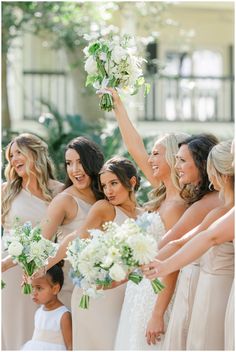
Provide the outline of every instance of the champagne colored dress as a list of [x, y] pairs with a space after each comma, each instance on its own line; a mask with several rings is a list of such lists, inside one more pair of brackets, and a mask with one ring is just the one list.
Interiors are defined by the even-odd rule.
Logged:
[[187, 340], [187, 350], [224, 350], [224, 326], [226, 309], [234, 274], [234, 247], [232, 242], [225, 242], [225, 243], [211, 247], [201, 258], [200, 265], [200, 272], [192, 313]]
[[[82, 289], [76, 286], [74, 288], [72, 296], [72, 308], [73, 342], [73, 350], [113, 350], [120, 314], [123, 302], [126, 284], [123, 284], [113, 289], [105, 290], [103, 296], [96, 299], [91, 299], [89, 305], [89, 309], [81, 309], [79, 306], [80, 300], [82, 296]], [[120, 225], [122, 224], [127, 217], [118, 207], [115, 207], [116, 215], [113, 221]]]
[[[75, 218], [69, 223], [58, 227], [57, 236], [57, 242], [59, 243], [69, 234], [80, 227], [85, 219], [87, 214], [89, 211], [92, 205], [77, 197], [73, 196], [72, 196], [76, 203], [78, 208], [77, 214]], [[71, 306], [71, 298], [73, 290], [73, 285], [72, 281], [69, 276], [69, 271], [71, 267], [70, 263], [69, 262], [65, 260], [63, 268], [64, 276], [64, 283], [62, 288], [58, 296], [58, 297], [66, 307], [70, 308]]]
[[234, 280], [232, 286], [230, 293], [229, 299], [227, 305], [226, 313], [225, 318], [225, 340], [224, 349], [227, 350], [234, 351], [235, 349], [235, 331], [234, 314], [235, 310], [234, 309]]
[[186, 342], [192, 311], [199, 275], [200, 268], [199, 265], [199, 261], [197, 261], [192, 263], [181, 269], [178, 280], [175, 299], [174, 300], [173, 308], [171, 314], [169, 323], [165, 334], [163, 346], [163, 350], [186, 350]]
[[[21, 291], [22, 273], [22, 269], [17, 265], [6, 272], [2, 274], [2, 279], [6, 284], [5, 288], [2, 291], [2, 350], [19, 350], [25, 342], [32, 337], [34, 325], [34, 315], [38, 306], [33, 302], [30, 295], [24, 295]], [[27, 221], [31, 221], [33, 226], [39, 225], [41, 219], [45, 217], [48, 204], [47, 202], [33, 195], [24, 189], [23, 188], [13, 201], [9, 212], [6, 217], [6, 220], [4, 224], [4, 235], [11, 235], [10, 231], [14, 226], [15, 220], [17, 216], [22, 224]], [[3, 252], [3, 257], [8, 256], [7, 252]]]

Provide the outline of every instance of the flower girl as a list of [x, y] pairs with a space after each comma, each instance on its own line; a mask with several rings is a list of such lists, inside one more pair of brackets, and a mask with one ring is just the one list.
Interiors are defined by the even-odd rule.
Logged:
[[31, 340], [25, 343], [21, 350], [72, 350], [72, 329], [71, 314], [67, 308], [59, 301], [57, 296], [62, 287], [64, 281], [64, 277], [60, 262], [49, 269], [43, 277], [37, 278], [32, 280], [33, 294], [32, 294], [34, 302], [41, 305], [35, 314], [35, 324], [33, 336]]

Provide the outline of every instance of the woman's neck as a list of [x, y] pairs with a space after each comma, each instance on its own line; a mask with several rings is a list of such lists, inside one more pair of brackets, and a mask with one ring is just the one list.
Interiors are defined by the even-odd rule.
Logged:
[[34, 177], [29, 178], [27, 177], [28, 178], [23, 178], [22, 181], [22, 188], [29, 190], [32, 194], [39, 194], [37, 193], [42, 192], [39, 186], [37, 179]]
[[231, 186], [226, 187], [224, 189], [224, 202], [226, 207], [232, 207], [234, 204], [234, 192]]
[[174, 186], [172, 181], [171, 178], [166, 178], [166, 179], [162, 181], [165, 186], [166, 190], [166, 198], [164, 199], [178, 198], [183, 199], [180, 196], [180, 191]]
[[136, 203], [135, 203], [130, 199], [126, 201], [126, 202], [119, 206], [124, 212], [127, 215], [132, 218], [135, 218], [137, 215], [137, 210]]
[[96, 202], [96, 198], [95, 195], [90, 187], [87, 188], [82, 190], [78, 190], [73, 184], [70, 188], [72, 193], [79, 198], [86, 201], [87, 202], [92, 204]]

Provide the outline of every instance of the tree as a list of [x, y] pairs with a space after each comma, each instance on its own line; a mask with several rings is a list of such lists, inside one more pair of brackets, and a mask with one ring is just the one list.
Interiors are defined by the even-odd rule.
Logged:
[[97, 114], [101, 114], [92, 100], [96, 99], [96, 95], [86, 96], [86, 104], [83, 103], [85, 90], [84, 86], [85, 76], [84, 70], [80, 68], [83, 61], [82, 49], [87, 43], [83, 37], [85, 33], [100, 32], [106, 27], [107, 23], [111, 17], [110, 13], [117, 7], [111, 3], [75, 2], [2, 2], [2, 53], [3, 57], [2, 66], [2, 101], [3, 127], [10, 128], [10, 121], [7, 91], [7, 56], [9, 48], [12, 44], [15, 38], [23, 33], [28, 32], [40, 37], [46, 41], [51, 48], [57, 50], [62, 48], [66, 51], [70, 68], [74, 69], [73, 76], [74, 86], [79, 112], [82, 116], [93, 117]]

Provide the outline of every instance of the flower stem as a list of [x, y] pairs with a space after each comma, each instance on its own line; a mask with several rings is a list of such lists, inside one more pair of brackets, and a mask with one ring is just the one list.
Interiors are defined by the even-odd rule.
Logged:
[[105, 111], [110, 111], [114, 108], [112, 96], [110, 94], [106, 93], [102, 95], [100, 103], [100, 108]]
[[22, 290], [23, 293], [26, 294], [31, 294], [32, 292], [32, 288], [31, 284], [25, 283], [24, 284]]
[[79, 307], [83, 309], [88, 309], [89, 305], [89, 303], [90, 297], [87, 295], [83, 295], [80, 301]]
[[139, 284], [142, 280], [143, 278], [144, 277], [136, 273], [130, 273], [128, 277], [128, 280], [130, 280], [136, 284]]
[[151, 281], [151, 284], [153, 288], [155, 294], [156, 294], [163, 290], [165, 287], [159, 279], [153, 279], [155, 280]]

